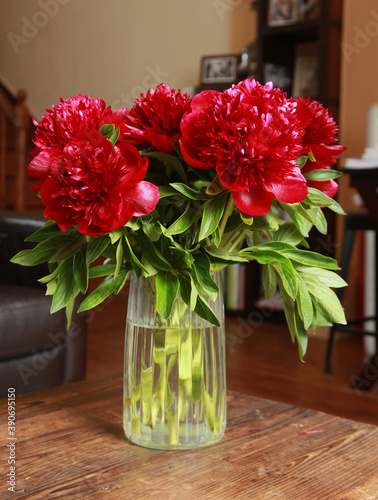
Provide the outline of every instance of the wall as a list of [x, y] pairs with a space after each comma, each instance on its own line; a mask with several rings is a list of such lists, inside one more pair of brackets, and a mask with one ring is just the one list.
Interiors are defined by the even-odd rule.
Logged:
[[200, 58], [204, 55], [229, 53], [230, 41], [230, 11], [226, 0], [205, 1], [201, 0], [166, 0], [159, 2], [151, 0], [44, 0], [0, 0], [0, 32], [2, 51], [0, 62], [0, 79], [14, 92], [21, 87], [28, 91], [28, 104], [33, 114], [38, 120], [46, 109], [63, 97], [84, 93], [102, 97], [116, 109], [123, 106], [130, 106], [136, 96], [163, 81], [173, 88], [191, 87], [199, 83]]

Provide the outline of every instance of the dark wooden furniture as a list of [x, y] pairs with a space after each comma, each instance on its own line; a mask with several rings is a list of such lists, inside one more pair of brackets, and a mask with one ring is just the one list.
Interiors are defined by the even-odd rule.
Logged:
[[[219, 444], [204, 449], [179, 452], [150, 450], [133, 445], [125, 439], [122, 427], [122, 377], [118, 376], [99, 381], [78, 382], [50, 390], [16, 396], [16, 436], [9, 436], [6, 425], [1, 425], [1, 441], [4, 447], [9, 443], [15, 443], [16, 461], [16, 486], [17, 498], [43, 499], [48, 498], [93, 499], [101, 498], [120, 499], [144, 498], [149, 499], [251, 499], [357, 499], [374, 498], [378, 490], [378, 461], [376, 451], [378, 443], [378, 427], [340, 418], [294, 406], [232, 392], [228, 393], [228, 425], [225, 436]], [[10, 497], [3, 480], [0, 499]], [[1, 406], [1, 421], [6, 423], [6, 404]], [[2, 466], [3, 478], [10, 470], [4, 458]]]
[[258, 11], [257, 62], [257, 78], [261, 83], [265, 83], [264, 72], [267, 63], [285, 67], [292, 82], [288, 87], [288, 94], [292, 95], [296, 58], [310, 46], [311, 57], [317, 58], [318, 68], [317, 76], [318, 82], [318, 89], [317, 94], [311, 96], [329, 109], [337, 122], [338, 117], [340, 70], [340, 55], [342, 0], [319, 0], [319, 13], [311, 19], [299, 20], [293, 23], [273, 25], [269, 25], [269, 11], [272, 0], [258, 0], [256, 4]]

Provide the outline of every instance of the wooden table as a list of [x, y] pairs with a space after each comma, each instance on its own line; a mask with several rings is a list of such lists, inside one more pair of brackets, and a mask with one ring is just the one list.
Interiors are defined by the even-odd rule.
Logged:
[[9, 471], [7, 443], [11, 443], [6, 426], [6, 400], [1, 400], [1, 444], [3, 448], [0, 465], [1, 475], [0, 498], [35, 499], [59, 498], [80, 499], [175, 499], [257, 499], [319, 500], [336, 499], [361, 500], [378, 498], [378, 427], [336, 417], [322, 413], [285, 404], [232, 392], [228, 396], [228, 428], [221, 443], [199, 450], [179, 452], [150, 450], [133, 445], [124, 438], [122, 426], [122, 377], [114, 377], [99, 381], [81, 382], [39, 392], [16, 396], [16, 494], [8, 492], [6, 482]]

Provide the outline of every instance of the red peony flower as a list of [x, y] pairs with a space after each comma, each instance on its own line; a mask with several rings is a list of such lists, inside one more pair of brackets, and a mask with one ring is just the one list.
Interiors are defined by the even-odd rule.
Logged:
[[328, 110], [321, 105], [320, 103], [309, 98], [300, 98], [298, 99], [290, 99], [290, 101], [306, 106], [309, 112], [304, 136], [303, 137], [303, 145], [302, 154], [307, 154], [311, 151], [319, 167], [329, 167], [335, 163], [340, 155], [347, 147], [335, 144], [338, 142], [337, 135], [338, 129], [337, 125], [329, 114]]
[[41, 151], [51, 147], [63, 149], [69, 140], [80, 130], [86, 129], [91, 130], [99, 130], [102, 124], [107, 122], [106, 118], [112, 114], [111, 108], [106, 106], [105, 102], [99, 98], [95, 100], [90, 96], [80, 94], [67, 100], [60, 98], [60, 103], [47, 110], [40, 122], [34, 121], [34, 123], [37, 127], [34, 141], [36, 148], [33, 152], [34, 156]]
[[44, 150], [44, 161], [51, 167], [41, 189], [41, 198], [45, 206], [44, 214], [46, 218], [55, 220], [63, 232], [77, 224], [78, 231], [85, 235], [99, 236], [125, 225], [131, 217], [149, 214], [155, 207], [159, 198], [159, 191], [157, 187], [143, 180], [148, 168], [148, 159], [141, 156], [135, 147], [124, 143], [114, 146], [98, 132], [94, 130], [89, 132], [85, 130], [77, 133], [66, 145], [63, 150], [51, 148]]
[[222, 93], [214, 91], [203, 91], [192, 99], [191, 108], [183, 118], [181, 126], [182, 137], [180, 143], [182, 153], [186, 161], [194, 167], [209, 169], [215, 167], [221, 184], [232, 192], [234, 202], [241, 211], [249, 215], [263, 215], [269, 211], [273, 198], [286, 203], [301, 202], [307, 195], [306, 181], [294, 160], [300, 156], [304, 131], [303, 118], [297, 113], [298, 103], [289, 102], [281, 90], [273, 88], [271, 82], [263, 86], [257, 82], [248, 79]]
[[173, 140], [177, 140], [180, 136], [180, 124], [182, 117], [190, 105], [190, 97], [187, 93], [181, 94], [180, 90], [177, 91], [165, 86], [164, 84], [160, 84], [156, 89], [149, 89], [146, 95], [141, 94], [140, 98], [135, 100], [133, 107], [130, 109], [124, 108], [114, 113], [111, 119], [108, 123], [113, 123], [120, 128], [120, 140], [130, 143], [136, 146], [140, 146], [144, 144], [148, 147], [153, 147], [158, 150], [164, 152], [169, 152], [174, 151]]
[[[303, 138], [303, 144], [302, 155], [308, 154], [311, 150], [316, 162], [308, 160], [302, 170], [303, 174], [309, 171], [329, 168], [336, 163], [339, 156], [346, 148], [336, 144], [338, 128], [336, 124], [326, 108], [318, 102], [308, 98], [301, 98], [297, 99], [290, 99], [290, 101], [295, 102], [302, 106], [306, 106], [308, 113], [307, 121], [305, 131]], [[307, 181], [308, 186], [316, 188], [333, 198], [336, 193], [339, 185], [333, 180], [327, 181]]]

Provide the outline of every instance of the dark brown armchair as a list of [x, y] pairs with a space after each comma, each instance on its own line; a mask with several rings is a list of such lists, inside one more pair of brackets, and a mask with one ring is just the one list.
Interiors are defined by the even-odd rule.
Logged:
[[49, 273], [45, 266], [25, 267], [10, 263], [10, 258], [20, 250], [28, 247], [28, 243], [24, 243], [25, 238], [43, 225], [45, 221], [43, 217], [35, 214], [5, 211], [0, 211], [0, 397], [5, 397], [9, 387], [15, 388], [17, 394], [51, 387], [85, 378], [86, 358], [86, 335], [87, 329], [86, 314], [73, 314], [71, 326], [67, 331], [65, 314], [63, 310], [51, 315], [50, 310], [51, 298], [45, 295], [45, 285], [41, 285], [37, 280]]

